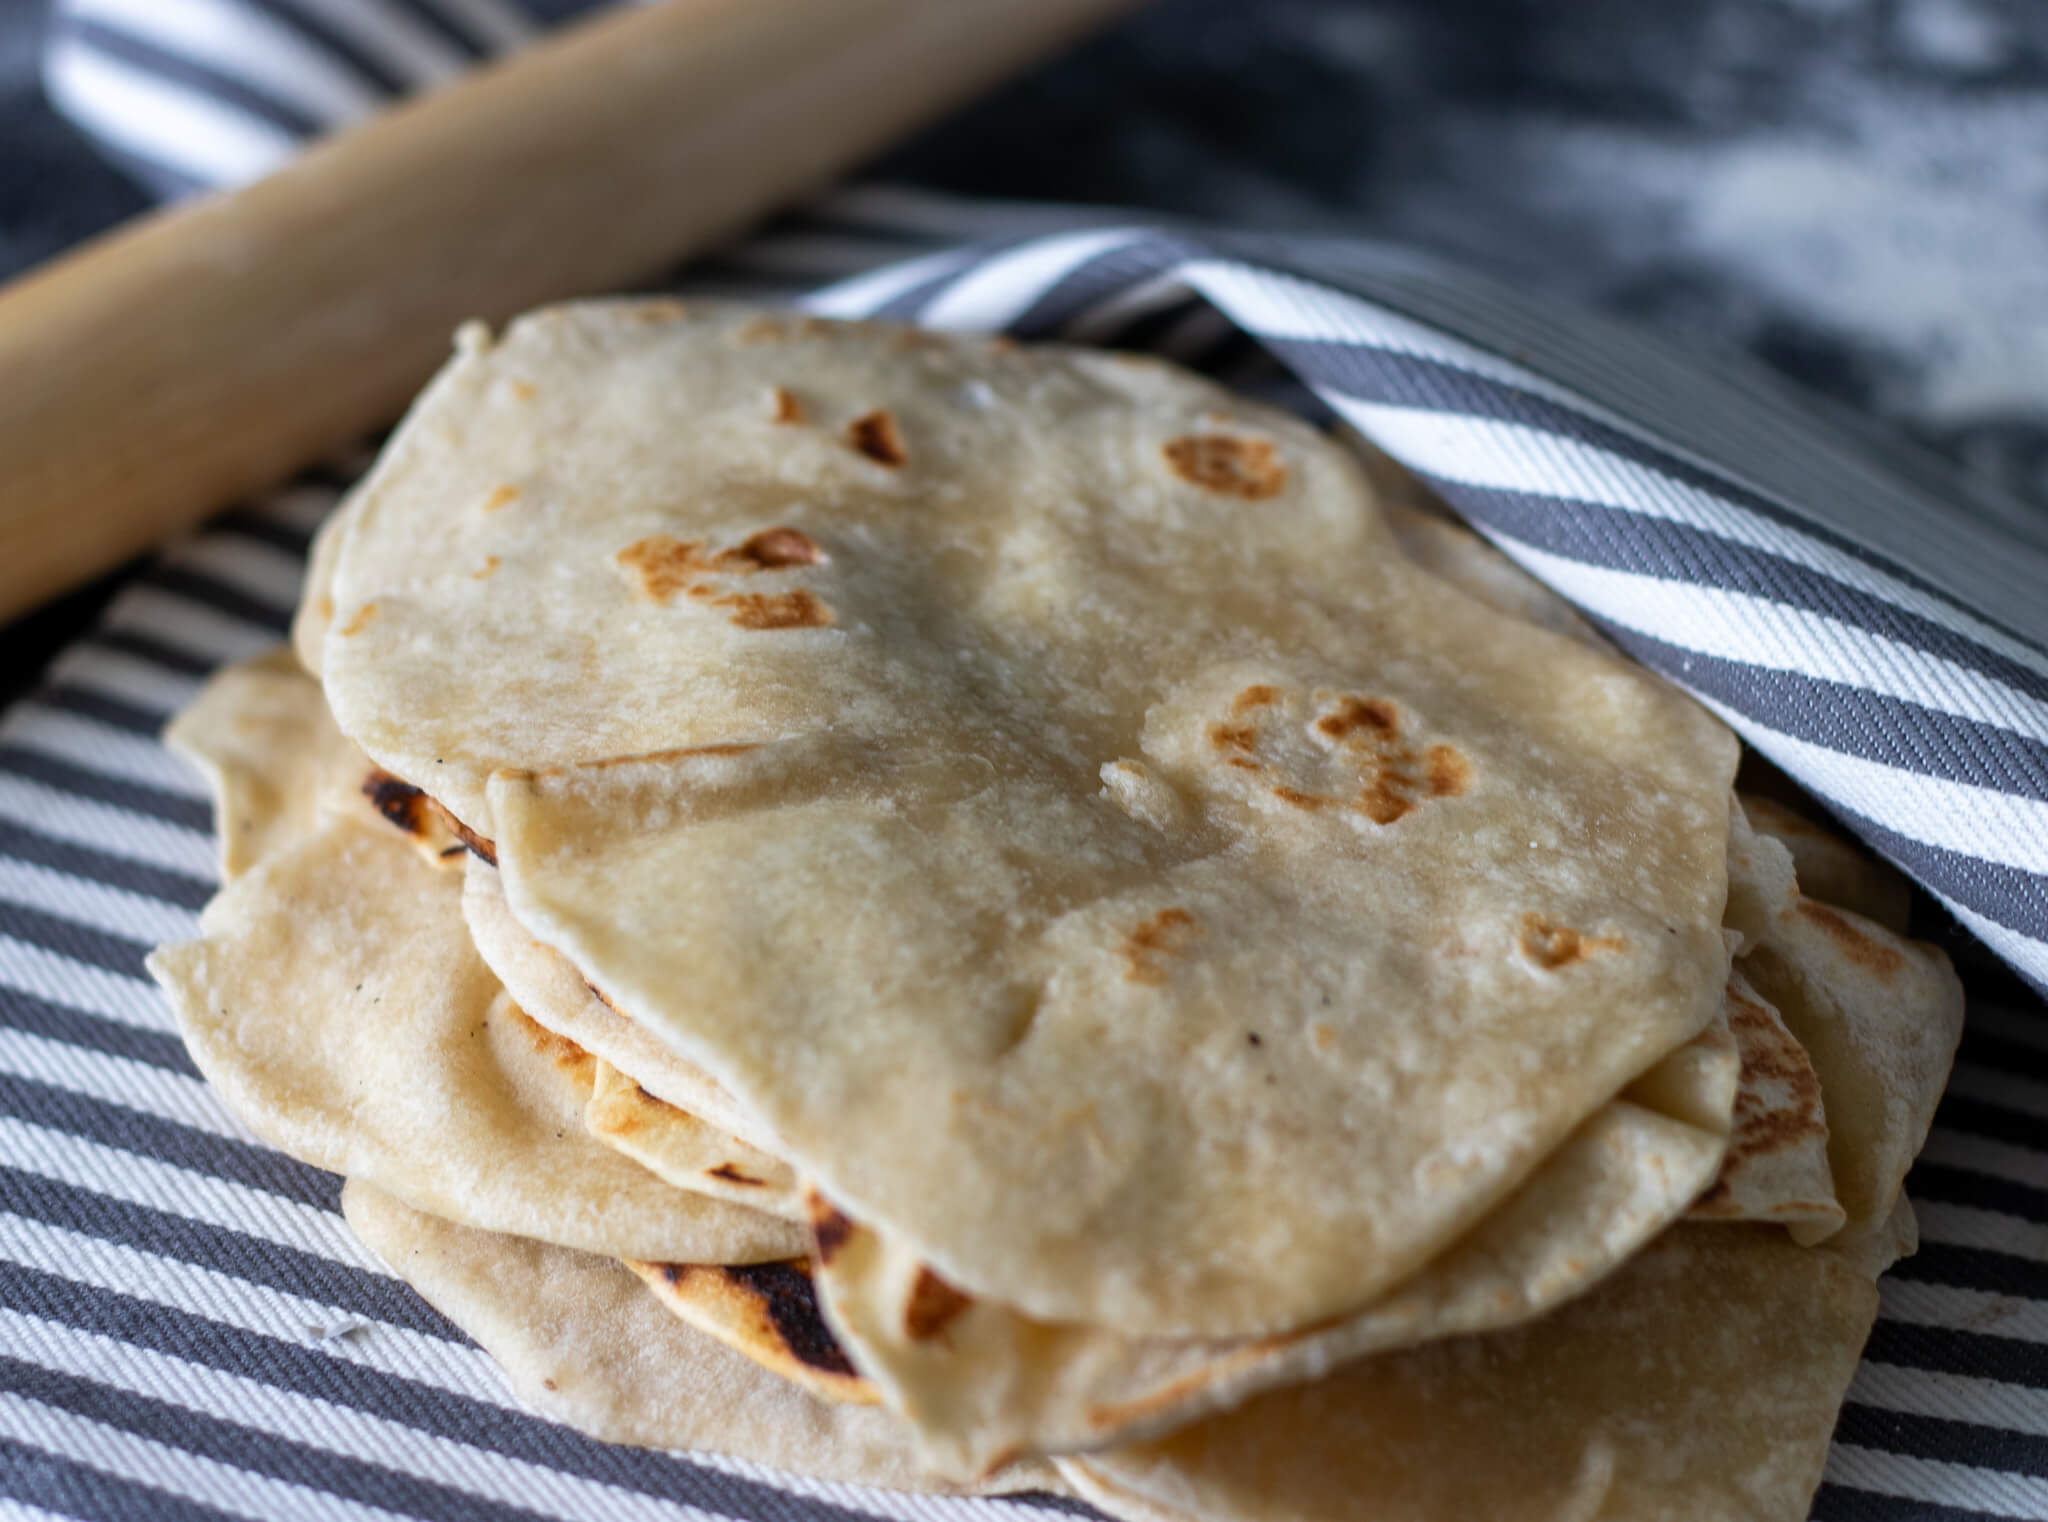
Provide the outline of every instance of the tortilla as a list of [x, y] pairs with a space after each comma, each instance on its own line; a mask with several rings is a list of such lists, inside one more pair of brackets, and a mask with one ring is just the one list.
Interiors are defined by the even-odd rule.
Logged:
[[[537, 1022], [589, 1051], [664, 1102], [762, 1152], [773, 1154], [777, 1146], [758, 1118], [745, 1111], [702, 1068], [669, 1050], [614, 1009], [564, 958], [529, 935], [506, 907], [498, 874], [488, 862], [471, 855], [464, 884], [463, 909], [476, 949], [521, 1005]], [[792, 1178], [785, 1165], [774, 1177], [778, 1186]]]
[[[491, 1355], [522, 1404], [606, 1442], [713, 1452], [830, 1481], [916, 1492], [959, 1492], [918, 1467], [898, 1423], [884, 1410], [823, 1402], [721, 1345], [664, 1309], [622, 1264], [524, 1239], [466, 1228], [411, 1208], [354, 1178], [342, 1192], [343, 1217], [365, 1245]], [[1016, 1466], [971, 1491], [988, 1494], [1066, 1489], [1044, 1465]]]
[[559, 1045], [522, 1016], [471, 949], [460, 909], [460, 879], [425, 864], [400, 835], [380, 823], [332, 816], [295, 844], [278, 849], [226, 888], [201, 914], [201, 940], [158, 948], [147, 965], [169, 996], [189, 1054], [224, 1102], [267, 1142], [314, 1166], [370, 1179], [402, 1199], [455, 1221], [615, 1256], [733, 1262], [784, 1258], [805, 1249], [804, 1234], [790, 1222], [673, 1187], [585, 1133], [582, 1121], [591, 1083]]
[[1324, 1325], [1253, 1340], [1139, 1339], [1107, 1329], [1035, 1322], [999, 1305], [963, 1296], [898, 1243], [827, 1210], [818, 1215], [815, 1274], [827, 1318], [862, 1370], [916, 1430], [928, 1462], [943, 1472], [971, 1477], [1021, 1454], [1093, 1448], [1174, 1427], [1263, 1388], [1315, 1377], [1362, 1355], [1540, 1316], [1609, 1273], [1678, 1215], [1713, 1179], [1726, 1138], [1618, 1099], [1601, 1110], [1504, 1206], [1428, 1268], [1374, 1306]]
[[1963, 989], [1946, 955], [1930, 943], [1907, 940], [1852, 912], [1800, 896], [1778, 914], [1760, 942], [1741, 957], [1740, 972], [1776, 1009], [1815, 1067], [1827, 1104], [1829, 1158], [1834, 1188], [1850, 1227], [1874, 1227], [1891, 1215], [1912, 1160], [1922, 1146], [1953, 1062], [1962, 1029]]
[[1685, 1225], [1666, 1233], [1593, 1294], [1518, 1328], [1365, 1359], [1317, 1383], [1289, 1387], [1155, 1442], [1059, 1462], [1083, 1496], [1121, 1516], [1177, 1522], [1321, 1522], [1368, 1513], [1375, 1522], [1438, 1522], [1475, 1517], [1495, 1522], [1741, 1522], [1804, 1517], [1820, 1478], [1832, 1430], [1878, 1304], [1871, 1280], [1829, 1250], [1798, 1247], [1773, 1228]]
[[626, 1263], [660, 1303], [694, 1327], [815, 1396], [834, 1403], [878, 1405], [877, 1390], [855, 1368], [823, 1317], [813, 1289], [809, 1259], [800, 1258], [781, 1262], [741, 1265]]
[[199, 768], [212, 788], [221, 878], [230, 882], [283, 847], [311, 833], [324, 815], [341, 811], [367, 818], [373, 806], [359, 791], [370, 764], [335, 727], [318, 686], [295, 667], [287, 650], [279, 649], [221, 669], [165, 729], [164, 742]]
[[1783, 844], [1792, 858], [1801, 891], [1810, 898], [1853, 911], [1898, 935], [1906, 934], [1913, 904], [1910, 881], [1868, 853], [1790, 808], [1767, 797], [1746, 792], [1741, 795], [1742, 805], [1754, 830]]
[[636, 1081], [604, 1062], [597, 1062], [584, 1119], [588, 1132], [675, 1186], [729, 1200], [794, 1221], [806, 1219], [796, 1180], [788, 1165], [651, 1094]]
[[513, 914], [647, 1031], [708, 1071], [835, 1200], [902, 1235], [949, 1280], [1033, 1315], [1166, 1335], [1259, 1335], [1355, 1308], [1400, 1282], [1498, 1206], [1595, 1108], [1711, 1020], [1725, 979], [1722, 846], [1734, 741], [1711, 717], [1641, 670], [1507, 620], [1406, 567], [1349, 456], [1307, 427], [1156, 363], [892, 330], [598, 304], [525, 318], [496, 344], [474, 334], [403, 425], [341, 538], [321, 667], [342, 729], [493, 842]]

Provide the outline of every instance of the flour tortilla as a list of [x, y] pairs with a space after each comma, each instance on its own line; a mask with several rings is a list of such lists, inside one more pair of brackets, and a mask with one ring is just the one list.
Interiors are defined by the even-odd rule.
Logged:
[[[466, 1228], [413, 1209], [357, 1179], [343, 1190], [343, 1217], [367, 1246], [493, 1357], [523, 1404], [605, 1442], [712, 1452], [828, 1481], [926, 1493], [960, 1491], [920, 1470], [894, 1417], [875, 1408], [824, 1403], [719, 1344], [665, 1310], [622, 1264], [524, 1239]], [[975, 1492], [1065, 1491], [1044, 1465], [1014, 1467]]]
[[1951, 1067], [1962, 1029], [1963, 989], [1944, 953], [1927, 943], [1905, 939], [1853, 912], [1799, 896], [1779, 914], [1759, 943], [1740, 958], [1740, 972], [1782, 1015], [1785, 1025], [1811, 1058], [1826, 1098], [1829, 1132], [1828, 1150], [1834, 1187], [1850, 1228], [1876, 1228], [1893, 1212], [1908, 1168], [1923, 1143]]
[[1791, 1033], [1779, 1013], [1737, 971], [1730, 976], [1728, 1017], [1741, 1057], [1741, 1082], [1729, 1144], [1713, 1186], [1690, 1207], [1692, 1220], [1765, 1221], [1785, 1225], [1802, 1244], [1820, 1242], [1840, 1230], [1848, 1218], [1835, 1193], [1828, 1155], [1829, 1130], [1821, 1083], [1808, 1054]]
[[318, 685], [297, 669], [287, 651], [278, 649], [222, 669], [165, 729], [164, 742], [203, 772], [212, 787], [221, 878], [231, 882], [268, 856], [312, 832], [321, 818], [337, 811], [368, 819], [373, 809], [360, 790], [371, 764], [333, 724]]
[[1607, 1105], [1544, 1164], [1521, 1191], [1440, 1259], [1376, 1305], [1321, 1327], [1263, 1339], [1201, 1340], [1136, 1339], [1105, 1329], [1034, 1322], [998, 1305], [961, 1296], [900, 1245], [853, 1222], [826, 1215], [819, 1234], [816, 1276], [829, 1321], [862, 1369], [918, 1432], [928, 1462], [943, 1472], [973, 1476], [1021, 1454], [1093, 1448], [1164, 1430], [1278, 1384], [1315, 1378], [1346, 1361], [1383, 1350], [1538, 1317], [1599, 1280], [1678, 1216], [1712, 1180], [1723, 1148], [1734, 1077], [1733, 1050], [1725, 1050], [1720, 1132], [1706, 1131], [1619, 1099]]
[[[743, 1262], [790, 1256], [805, 1246], [799, 1229], [759, 1212], [675, 1189], [583, 1132], [590, 1080], [554, 1039], [523, 1018], [472, 950], [460, 911], [460, 878], [436, 870], [384, 823], [334, 815], [291, 844], [274, 843], [265, 858], [230, 884], [202, 913], [201, 940], [157, 949], [147, 965], [169, 994], [188, 1052], [225, 1103], [267, 1142], [312, 1165], [372, 1179], [406, 1200], [458, 1221], [617, 1256]], [[296, 821], [307, 812], [288, 789], [279, 812]]]
[[1852, 911], [1898, 935], [1906, 934], [1911, 912], [1912, 894], [1909, 880], [1865, 851], [1782, 804], [1757, 794], [1743, 793], [1741, 803], [1754, 830], [1780, 842], [1792, 858], [1800, 890], [1809, 898]]
[[1118, 1515], [1161, 1522], [1324, 1522], [1367, 1514], [1376, 1522], [1485, 1518], [1492, 1522], [1757, 1522], [1803, 1518], [1820, 1480], [1831, 1432], [1878, 1304], [1871, 1280], [1829, 1250], [1798, 1247], [1773, 1228], [1697, 1225], [1669, 1231], [1595, 1292], [1548, 1316], [1507, 1331], [1445, 1341], [1352, 1364], [1323, 1381], [1268, 1393], [1236, 1411], [1151, 1443], [1060, 1462], [1084, 1496]]
[[[523, 1007], [537, 1022], [589, 1051], [664, 1102], [736, 1138], [759, 1153], [775, 1154], [778, 1145], [757, 1117], [740, 1107], [703, 1069], [660, 1043], [612, 1008], [566, 959], [535, 939], [510, 915], [497, 871], [480, 857], [469, 857], [462, 906], [477, 951]], [[774, 1176], [778, 1188], [793, 1181], [785, 1165]]]
[[721, 1198], [794, 1221], [806, 1219], [795, 1176], [788, 1165], [655, 1096], [608, 1063], [597, 1062], [584, 1120], [589, 1133], [675, 1186]]
[[646, 1030], [704, 1068], [769, 1127], [781, 1153], [962, 1284], [1034, 1314], [1167, 1335], [1254, 1335], [1352, 1309], [1402, 1280], [1493, 1209], [1600, 1104], [1711, 1020], [1724, 980], [1721, 849], [1734, 742], [1712, 718], [1640, 670], [1509, 622], [1405, 567], [1349, 456], [1299, 423], [1150, 362], [710, 310], [659, 321], [635, 305], [597, 305], [526, 318], [495, 344], [473, 336], [400, 430], [340, 539], [321, 669], [343, 730], [494, 842], [513, 912]]
[[857, 1371], [822, 1316], [813, 1290], [809, 1260], [797, 1259], [773, 1263], [741, 1265], [626, 1263], [660, 1303], [692, 1326], [821, 1399], [840, 1404], [875, 1405], [880, 1401], [874, 1386]]

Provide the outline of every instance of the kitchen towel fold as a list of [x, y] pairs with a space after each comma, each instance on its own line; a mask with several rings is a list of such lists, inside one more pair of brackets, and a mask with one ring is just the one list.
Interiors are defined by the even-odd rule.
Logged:
[[[681, 277], [686, 290], [801, 300], [813, 310], [1150, 348], [1358, 431], [1401, 461], [1635, 657], [1689, 689], [1932, 893], [2035, 987], [2048, 989], [2048, 532], [2025, 514], [1747, 366], [1679, 357], [1632, 332], [1533, 300], [1404, 250], [1360, 241], [1280, 238], [1098, 212], [962, 202], [873, 186], [838, 192]], [[334, 1218], [334, 1181], [257, 1149], [201, 1088], [139, 963], [149, 943], [189, 936], [213, 875], [204, 789], [156, 744], [156, 730], [212, 666], [280, 638], [296, 591], [306, 535], [361, 461], [313, 473], [181, 546], [115, 601], [102, 625], [56, 663], [46, 688], [0, 721], [0, 1282], [0, 1491], [36, 1515], [637, 1516], [984, 1515], [1052, 1502], [916, 1502], [812, 1484], [734, 1464], [605, 1449], [517, 1413], [472, 1348], [390, 1281]], [[1951, 1094], [1913, 1185], [1927, 1245], [1886, 1283], [1885, 1312], [1842, 1421], [1817, 1516], [2048, 1516], [2048, 1149], [2048, 1018], [1977, 1001]], [[162, 190], [183, 191], [260, 174], [302, 138], [529, 35], [533, 18], [507, 0], [66, 0], [53, 27], [47, 76], [56, 101]]]

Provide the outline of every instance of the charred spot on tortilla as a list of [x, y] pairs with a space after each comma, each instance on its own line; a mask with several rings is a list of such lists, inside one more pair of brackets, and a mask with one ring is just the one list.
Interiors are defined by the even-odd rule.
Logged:
[[876, 409], [853, 420], [847, 427], [847, 441], [857, 451], [877, 463], [890, 468], [899, 468], [907, 462], [907, 453], [898, 427], [891, 413], [885, 409]]
[[370, 772], [361, 786], [361, 791], [383, 818], [409, 835], [423, 837], [427, 832], [428, 823], [434, 816], [432, 803], [424, 791], [377, 767]]
[[1247, 500], [1263, 500], [1278, 495], [1285, 487], [1289, 472], [1270, 441], [1220, 433], [1184, 435], [1167, 441], [1161, 449], [1172, 474], [1202, 489]]
[[1555, 971], [1589, 958], [1596, 953], [1622, 950], [1623, 941], [1612, 937], [1587, 937], [1575, 928], [1559, 925], [1534, 912], [1523, 915], [1517, 942], [1520, 949], [1527, 958], [1546, 971]]
[[904, 1311], [904, 1324], [907, 1335], [914, 1341], [926, 1341], [938, 1336], [951, 1321], [973, 1304], [972, 1298], [948, 1283], [927, 1267], [920, 1266]]
[[1817, 901], [1801, 897], [1794, 903], [1794, 911], [1820, 929], [1850, 961], [1875, 975], [1881, 980], [1890, 980], [1905, 964], [1905, 959], [1899, 951], [1864, 933], [1844, 913]]

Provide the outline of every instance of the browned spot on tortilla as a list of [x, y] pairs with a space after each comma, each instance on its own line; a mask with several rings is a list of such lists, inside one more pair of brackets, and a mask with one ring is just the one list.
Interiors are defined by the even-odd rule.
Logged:
[[496, 868], [497, 862], [494, 842], [474, 831], [451, 813], [437, 801], [430, 801], [432, 806], [458, 838], [468, 847], [470, 851], [491, 866]]
[[1398, 713], [1393, 704], [1385, 700], [1346, 696], [1339, 699], [1336, 708], [1318, 718], [1315, 725], [1318, 732], [1332, 739], [1341, 740], [1362, 731], [1376, 739], [1391, 739], [1399, 733]]
[[1211, 742], [1217, 749], [1243, 751], [1250, 751], [1256, 746], [1257, 730], [1251, 724], [1214, 724], [1208, 731]]
[[805, 1199], [807, 1215], [812, 1234], [815, 1254], [819, 1262], [829, 1265], [856, 1229], [854, 1223], [815, 1190], [806, 1190]]
[[737, 547], [719, 552], [711, 564], [716, 570], [764, 571], [816, 564], [825, 557], [815, 541], [799, 530], [784, 525], [756, 532]]
[[641, 302], [633, 315], [643, 324], [654, 325], [668, 324], [683, 319], [687, 314], [687, 307], [682, 301], [671, 299], [655, 299]]
[[747, 1174], [731, 1163], [722, 1163], [706, 1171], [707, 1176], [720, 1179], [726, 1182], [743, 1187], [763, 1187], [766, 1181]]
[[972, 1299], [942, 1279], [928, 1267], [920, 1266], [904, 1311], [904, 1330], [913, 1341], [927, 1341], [942, 1332], [948, 1323], [972, 1305]]
[[1624, 942], [1614, 937], [1586, 937], [1574, 928], [1559, 925], [1533, 912], [1523, 915], [1518, 943], [1523, 954], [1546, 970], [1556, 970], [1587, 959], [1596, 952], [1621, 950]]
[[907, 460], [907, 453], [893, 416], [885, 409], [877, 409], [853, 420], [847, 427], [847, 439], [854, 449], [878, 463], [891, 468], [901, 467]]
[[534, 1048], [583, 1087], [593, 1087], [595, 1080], [595, 1060], [584, 1048], [537, 1023], [517, 1005], [508, 1002], [503, 1007], [509, 1021]]
[[1390, 775], [1382, 774], [1362, 788], [1357, 798], [1357, 808], [1376, 824], [1383, 825], [1391, 824], [1412, 811], [1414, 804], [1399, 791], [1399, 784], [1406, 780], [1397, 774]]
[[729, 342], [741, 346], [781, 341], [788, 336], [787, 326], [781, 318], [764, 314], [751, 317], [729, 333]]
[[316, 604], [317, 617], [324, 622], [331, 622], [335, 612], [335, 605], [331, 596], [324, 593], [318, 597]]
[[481, 510], [485, 512], [495, 511], [508, 505], [517, 499], [520, 494], [518, 487], [508, 484], [501, 484], [493, 489], [487, 496], [481, 505]]
[[1448, 745], [1439, 744], [1431, 746], [1425, 755], [1425, 772], [1430, 794], [1437, 797], [1459, 796], [1468, 788], [1470, 777], [1470, 764], [1462, 754]]
[[[754, 1354], [775, 1350], [804, 1368], [853, 1383], [859, 1380], [857, 1371], [824, 1320], [807, 1261], [796, 1259], [744, 1265], [714, 1265], [683, 1263], [637, 1264], [638, 1269], [656, 1274], [677, 1291], [694, 1282], [707, 1282], [723, 1290], [713, 1297], [744, 1308], [751, 1335], [770, 1345], [765, 1349], [758, 1343], [744, 1349]], [[761, 1360], [775, 1368], [774, 1358]]]
[[1233, 715], [1241, 714], [1249, 710], [1269, 705], [1276, 701], [1278, 695], [1276, 689], [1269, 685], [1255, 684], [1245, 688], [1233, 698], [1230, 710]]
[[714, 600], [719, 595], [716, 587], [709, 583], [692, 583], [685, 587], [685, 595], [695, 600]]
[[1897, 974], [1905, 964], [1904, 954], [1863, 930], [1846, 914], [1820, 902], [1802, 897], [1795, 900], [1794, 911], [1824, 932], [1850, 961], [1887, 981]]
[[642, 538], [620, 550], [613, 557], [615, 563], [631, 580], [637, 595], [657, 604], [665, 604], [704, 567], [700, 542], [681, 540], [665, 533]]
[[557, 1391], [559, 1387], [557, 1382], [552, 1378], [544, 1378], [542, 1381], [543, 1388], [551, 1392]]
[[522, 401], [532, 400], [537, 394], [537, 389], [531, 382], [515, 379], [508, 382], [508, 389], [515, 398]]
[[716, 605], [732, 609], [730, 623], [741, 629], [763, 631], [826, 627], [834, 622], [830, 608], [805, 588], [778, 594], [740, 593], [717, 599]]
[[1264, 500], [1283, 491], [1289, 473], [1269, 441], [1219, 433], [1181, 436], [1166, 442], [1162, 451], [1171, 470], [1181, 478], [1205, 489], [1248, 500]]
[[1202, 934], [1199, 924], [1192, 912], [1178, 907], [1171, 907], [1158, 912], [1129, 931], [1118, 951], [1126, 963], [1125, 980], [1151, 986], [1164, 985], [1167, 974], [1155, 959], [1181, 952]]
[[1272, 789], [1272, 795], [1281, 802], [1303, 810], [1314, 811], [1328, 807], [1336, 801], [1323, 795], [1309, 793], [1287, 786], [1277, 786]]
[[410, 835], [425, 837], [429, 822], [434, 816], [434, 806], [422, 790], [379, 768], [370, 771], [360, 789], [383, 818]]
[[1327, 1052], [1334, 1047], [1337, 1038], [1335, 1030], [1326, 1023], [1318, 1021], [1311, 1024], [1310, 1029], [1311, 1040], [1318, 1050]]
[[1232, 768], [1241, 770], [1256, 771], [1263, 769], [1260, 763], [1241, 756], [1227, 757], [1224, 764]]
[[344, 637], [352, 636], [360, 632], [377, 615], [378, 605], [374, 600], [361, 605], [347, 622], [337, 632]]
[[770, 421], [779, 424], [801, 424], [804, 420], [803, 408], [794, 394], [781, 385], [774, 385], [769, 389]]
[[482, 566], [476, 571], [472, 573], [472, 579], [482, 580], [487, 579], [496, 573], [501, 564], [500, 556], [486, 556]]

